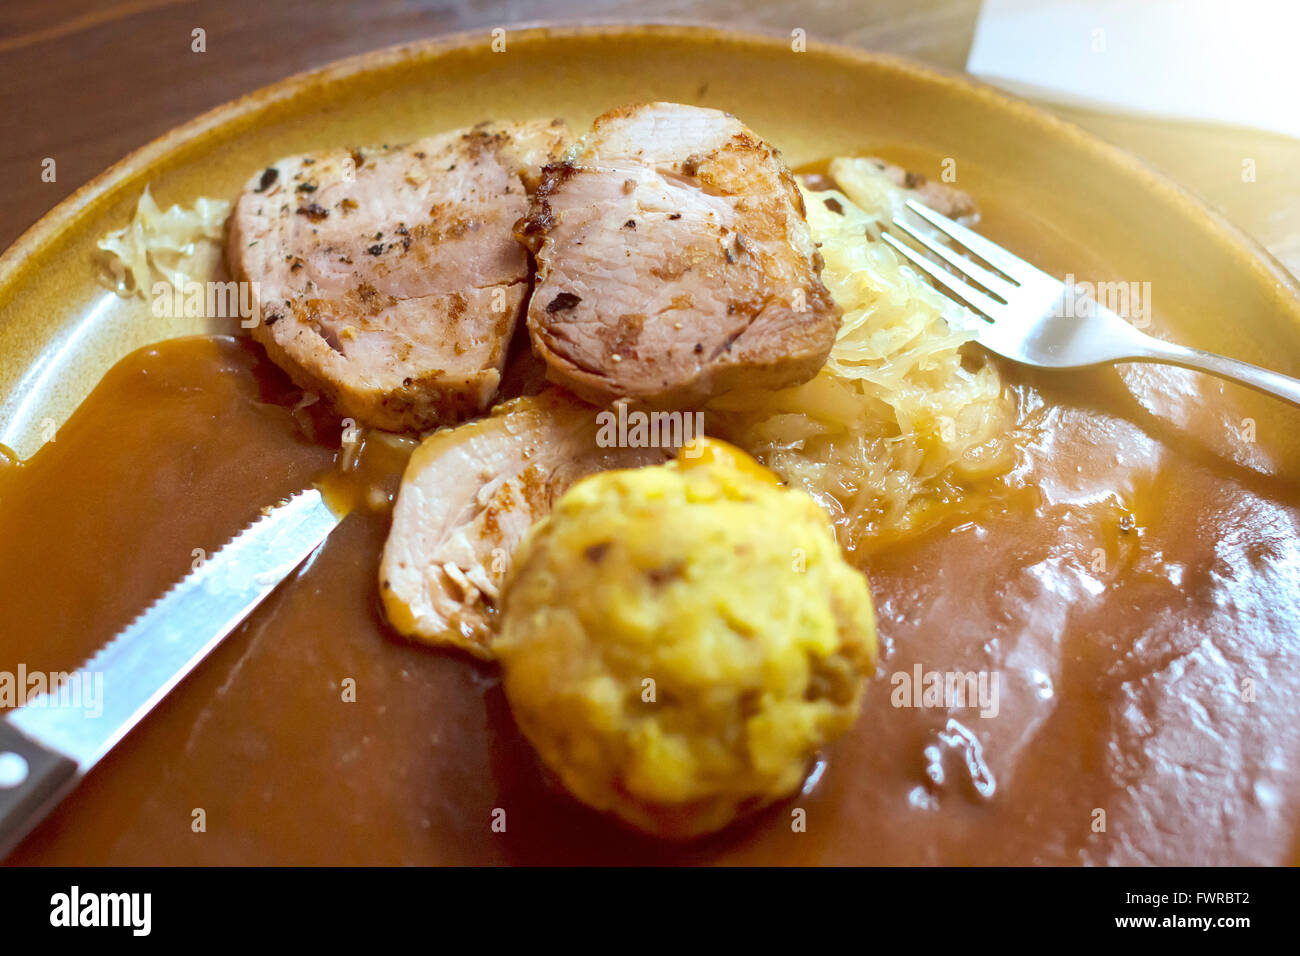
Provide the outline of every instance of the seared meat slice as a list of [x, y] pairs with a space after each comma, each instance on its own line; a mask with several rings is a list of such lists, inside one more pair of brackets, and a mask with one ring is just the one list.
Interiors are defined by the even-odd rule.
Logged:
[[324, 394], [341, 414], [386, 430], [419, 430], [451, 422], [486, 408], [496, 390], [507, 348], [527, 294], [530, 263], [510, 231], [528, 206], [526, 183], [535, 184], [541, 167], [567, 146], [569, 135], [564, 123], [540, 121], [520, 124], [487, 124], [427, 138], [405, 147], [331, 151], [284, 159], [249, 181], [232, 214], [227, 239], [227, 259], [235, 278], [252, 283], [259, 321], [252, 334], [301, 387]]
[[820, 265], [797, 186], [775, 151], [728, 113], [664, 102], [617, 109], [600, 117], [569, 161], [548, 166], [518, 235], [535, 253], [539, 267], [526, 322], [535, 351], [546, 361], [550, 379], [599, 404], [624, 398], [660, 407], [690, 407], [738, 386], [780, 388], [808, 380], [821, 368], [834, 342], [840, 313], [819, 277]]
[[490, 417], [433, 433], [414, 453], [404, 474], [380, 568], [380, 594], [389, 621], [400, 633], [425, 643], [458, 647], [484, 659], [490, 659], [491, 624], [515, 547], [532, 524], [550, 511], [551, 503], [579, 478], [596, 471], [661, 463], [672, 456], [672, 449], [599, 447], [597, 410], [552, 387], [541, 393], [502, 404]]

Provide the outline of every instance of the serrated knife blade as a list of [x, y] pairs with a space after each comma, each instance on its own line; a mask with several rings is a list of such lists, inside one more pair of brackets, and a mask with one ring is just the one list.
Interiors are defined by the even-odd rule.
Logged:
[[[92, 657], [61, 686], [26, 702], [0, 719], [0, 857], [4, 856], [68, 791], [263, 600], [320, 545], [341, 520], [317, 491], [308, 489], [272, 507], [170, 589]], [[86, 696], [65, 689], [96, 686], [94, 709], [86, 706]]]

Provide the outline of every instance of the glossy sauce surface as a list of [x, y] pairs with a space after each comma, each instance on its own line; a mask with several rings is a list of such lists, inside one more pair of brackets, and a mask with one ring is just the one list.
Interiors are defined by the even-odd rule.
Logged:
[[[493, 667], [403, 643], [382, 624], [375, 573], [390, 514], [381, 496], [351, 495], [357, 507], [317, 553], [118, 747], [8, 861], [12, 863], [436, 863], [535, 862], [936, 863], [1276, 863], [1296, 860], [1300, 796], [1300, 489], [1260, 438], [1243, 442], [1233, 392], [1189, 372], [1131, 367], [1048, 377], [1007, 369], [1027, 407], [1022, 459], [1014, 474], [978, 499], [981, 505], [912, 541], [864, 556], [880, 620], [883, 658], [856, 728], [832, 748], [801, 794], [719, 835], [684, 847], [651, 842], [577, 805], [546, 780], [512, 722]], [[318, 410], [293, 411], [301, 396], [251, 343], [216, 338], [173, 340], [128, 356], [32, 460], [0, 464], [0, 671], [70, 671], [181, 575], [269, 504], [338, 469], [339, 427]], [[980, 717], [978, 708], [895, 706], [898, 678], [922, 672], [984, 672], [999, 685], [997, 716]], [[402, 450], [376, 445], [364, 452], [361, 470], [391, 496]], [[505, 810], [505, 832], [493, 830], [495, 810]], [[203, 809], [206, 832], [194, 832], [195, 809]], [[791, 828], [794, 810], [804, 810], [805, 830]]]

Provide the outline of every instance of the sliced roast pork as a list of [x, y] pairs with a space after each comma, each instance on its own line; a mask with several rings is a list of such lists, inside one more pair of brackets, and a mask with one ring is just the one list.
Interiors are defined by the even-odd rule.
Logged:
[[251, 333], [299, 386], [325, 395], [342, 415], [388, 430], [420, 430], [456, 421], [485, 409], [496, 391], [509, 342], [528, 292], [529, 258], [512, 236], [513, 223], [528, 210], [528, 190], [545, 164], [559, 156], [570, 140], [567, 128], [557, 120], [517, 124], [487, 124], [423, 139], [403, 147], [329, 151], [284, 159], [252, 178], [235, 206], [228, 229], [227, 258], [235, 278], [252, 283], [259, 321]]
[[820, 265], [797, 186], [775, 150], [728, 113], [677, 104], [653, 103], [617, 109], [600, 117], [572, 156], [548, 167], [517, 234], [536, 254], [537, 276], [526, 319], [534, 350], [546, 361], [550, 379], [599, 404], [624, 399], [661, 407], [690, 407], [738, 386], [779, 388], [808, 380], [823, 366], [838, 329], [839, 311], [819, 277]]
[[672, 448], [600, 447], [600, 411], [557, 389], [550, 389], [499, 405], [490, 417], [433, 433], [413, 454], [403, 477], [380, 569], [380, 594], [389, 621], [400, 633], [428, 644], [458, 647], [484, 659], [491, 659], [490, 636], [502, 584], [516, 546], [530, 526], [549, 512], [552, 502], [580, 477], [603, 470], [663, 463], [674, 453]]

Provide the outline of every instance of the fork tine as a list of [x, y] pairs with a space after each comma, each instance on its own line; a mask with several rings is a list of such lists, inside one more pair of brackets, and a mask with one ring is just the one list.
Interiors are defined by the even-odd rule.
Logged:
[[953, 239], [1021, 284], [1033, 278], [1045, 278], [1056, 281], [1053, 277], [968, 228], [916, 201], [908, 199], [906, 205], [910, 210]]
[[1005, 306], [956, 277], [910, 246], [902, 242], [888, 232], [882, 232], [881, 238], [913, 264], [921, 269], [950, 292], [954, 296], [993, 319], [998, 315], [998, 310]]
[[1009, 302], [1009, 296], [1015, 291], [1015, 286], [963, 256], [959, 255], [947, 246], [934, 240], [912, 226], [900, 217], [894, 217], [893, 224], [907, 233], [910, 237], [969, 278], [973, 279], [987, 290]]

